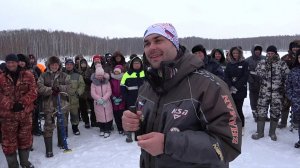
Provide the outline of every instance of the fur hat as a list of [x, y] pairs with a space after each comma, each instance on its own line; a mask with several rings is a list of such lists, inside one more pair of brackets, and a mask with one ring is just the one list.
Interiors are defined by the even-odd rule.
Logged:
[[203, 45], [199, 44], [195, 46], [192, 48], [192, 53], [194, 54], [196, 52], [201, 51], [206, 57], [207, 53], [206, 50]]
[[267, 48], [266, 52], [272, 52], [277, 53], [277, 48], [273, 45], [272, 45], [268, 47]]
[[175, 46], [178, 51], [179, 49], [179, 43], [178, 36], [176, 30], [172, 24], [168, 23], [158, 23], [153, 25], [152, 25], [148, 27], [144, 34], [144, 39], [148, 36], [152, 34], [158, 34], [165, 37], [167, 39], [171, 42], [172, 42], [174, 46]]
[[50, 68], [50, 65], [56, 63], [60, 65], [61, 68], [61, 63], [60, 59], [56, 56], [52, 56], [48, 58], [47, 63], [47, 68]]

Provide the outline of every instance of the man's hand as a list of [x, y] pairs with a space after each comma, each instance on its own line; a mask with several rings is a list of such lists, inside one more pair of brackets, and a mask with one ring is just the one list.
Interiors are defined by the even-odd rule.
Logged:
[[152, 156], [156, 156], [162, 154], [163, 154], [164, 150], [164, 139], [165, 135], [161, 133], [157, 132], [150, 132], [152, 133], [142, 135], [137, 137], [138, 141], [138, 146], [139, 146], [147, 152], [151, 154]]
[[124, 112], [122, 117], [122, 121], [123, 129], [126, 131], [131, 131], [133, 132], [139, 130], [140, 125], [140, 121], [142, 114], [142, 113], [143, 112], [139, 111], [138, 110], [136, 114], [128, 110], [127, 110], [125, 111]]

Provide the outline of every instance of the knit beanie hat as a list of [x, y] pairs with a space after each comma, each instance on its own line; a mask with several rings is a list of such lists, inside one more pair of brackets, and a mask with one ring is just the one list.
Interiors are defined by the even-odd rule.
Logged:
[[122, 69], [123, 69], [122, 65], [116, 65], [114, 69], [114, 72], [117, 72], [122, 73]]
[[93, 63], [97, 57], [99, 59], [102, 60], [102, 59], [101, 55], [94, 55], [93, 58]]
[[172, 24], [168, 23], [159, 23], [152, 25], [148, 27], [144, 34], [144, 39], [148, 36], [152, 34], [158, 34], [163, 36], [167, 39], [172, 42], [175, 47], [179, 50], [179, 43], [178, 36], [176, 30]]
[[10, 54], [6, 56], [5, 61], [5, 62], [12, 61], [18, 62], [19, 60], [17, 55], [15, 54]]
[[95, 68], [96, 68], [95, 74], [96, 78], [98, 76], [104, 76], [104, 69], [103, 69], [101, 64], [96, 64]]
[[74, 65], [74, 63], [72, 59], [68, 59], [65, 61], [65, 65], [69, 63]]
[[267, 52], [272, 52], [277, 53], [277, 48], [273, 45], [272, 45], [268, 47], [266, 51]]

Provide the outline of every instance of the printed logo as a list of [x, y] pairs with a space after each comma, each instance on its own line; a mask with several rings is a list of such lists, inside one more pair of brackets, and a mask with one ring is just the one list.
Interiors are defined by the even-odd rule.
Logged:
[[176, 109], [172, 109], [174, 110], [171, 112], [173, 114], [173, 118], [176, 119], [181, 118], [179, 117], [186, 116], [188, 114], [188, 110], [178, 109], [174, 108]]
[[172, 132], [180, 132], [179, 128], [175, 127], [173, 127], [169, 130]]

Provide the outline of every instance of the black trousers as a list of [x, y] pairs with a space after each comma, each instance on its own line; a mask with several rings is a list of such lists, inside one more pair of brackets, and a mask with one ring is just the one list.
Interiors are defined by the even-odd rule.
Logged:
[[33, 118], [32, 123], [33, 133], [36, 134], [42, 134], [41, 126], [40, 117], [41, 119], [40, 112], [42, 109], [42, 97], [39, 96], [35, 101], [34, 104], [36, 105], [34, 110], [33, 111], [32, 116]]
[[242, 108], [243, 106], [244, 99], [239, 99], [233, 98], [234, 101], [237, 109], [237, 111], [239, 115], [242, 122], [242, 126], [243, 128], [245, 124], [245, 120]]
[[84, 123], [90, 123], [90, 121], [87, 109], [88, 109], [87, 100], [88, 99], [83, 98], [79, 98], [79, 109], [81, 117]]
[[250, 90], [249, 96], [250, 98], [250, 105], [252, 110], [255, 111], [257, 110], [257, 104], [259, 96], [259, 91], [255, 90]]
[[122, 122], [122, 117], [124, 110], [115, 110], [117, 111], [113, 111], [114, 117], [117, 127], [118, 131], [123, 131]]

